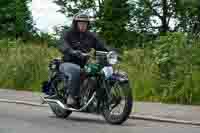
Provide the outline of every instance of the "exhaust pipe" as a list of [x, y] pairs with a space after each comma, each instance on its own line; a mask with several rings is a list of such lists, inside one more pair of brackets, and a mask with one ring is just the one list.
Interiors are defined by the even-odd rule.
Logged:
[[54, 99], [51, 99], [45, 98], [41, 96], [40, 95], [41, 99], [41, 102], [42, 104], [46, 103], [50, 104], [51, 103], [55, 103], [64, 110], [75, 111], [76, 112], [80, 112], [86, 109], [91, 102], [92, 102], [96, 95], [96, 93], [93, 93], [92, 97], [91, 97], [87, 103], [88, 104], [85, 104], [82, 108], [78, 109], [68, 107], [64, 104], [58, 100]]

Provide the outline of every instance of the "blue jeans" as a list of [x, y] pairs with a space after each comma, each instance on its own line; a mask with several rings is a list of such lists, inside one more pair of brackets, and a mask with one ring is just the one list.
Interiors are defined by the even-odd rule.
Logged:
[[80, 66], [72, 63], [62, 63], [60, 66], [59, 71], [60, 69], [60, 72], [64, 73], [69, 79], [70, 81], [70, 85], [71, 83], [69, 90], [70, 88], [70, 94], [74, 97], [79, 97], [80, 93], [80, 69], [81, 69]]

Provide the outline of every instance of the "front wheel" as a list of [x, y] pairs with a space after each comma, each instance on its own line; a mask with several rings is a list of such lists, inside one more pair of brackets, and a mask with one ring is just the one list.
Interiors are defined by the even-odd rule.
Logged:
[[128, 83], [116, 83], [115, 85], [111, 87], [110, 93], [110, 97], [107, 104], [108, 104], [105, 108], [103, 112], [103, 115], [106, 121], [111, 124], [121, 124], [127, 120], [129, 116], [132, 111], [133, 101], [132, 93], [132, 89], [130, 87]]

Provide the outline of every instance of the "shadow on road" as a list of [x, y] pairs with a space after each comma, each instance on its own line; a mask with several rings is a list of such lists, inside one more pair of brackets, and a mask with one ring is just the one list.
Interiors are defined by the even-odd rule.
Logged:
[[[91, 118], [81, 117], [75, 116], [71, 116], [65, 119], [65, 120], [69, 122], [70, 121], [77, 122], [81, 123], [79, 122], [83, 123], [82, 122], [84, 123], [93, 124], [108, 125], [112, 125], [108, 123], [102, 118], [102, 119], [95, 117], [97, 118]], [[125, 127], [135, 126], [135, 124], [127, 122], [131, 120], [127, 120], [126, 122], [121, 125], [113, 125], [111, 126], [116, 126], [120, 127], [118, 126]], [[61, 119], [63, 118], [57, 118], [57, 117], [53, 115], [54, 116], [49, 116], [50, 118]]]

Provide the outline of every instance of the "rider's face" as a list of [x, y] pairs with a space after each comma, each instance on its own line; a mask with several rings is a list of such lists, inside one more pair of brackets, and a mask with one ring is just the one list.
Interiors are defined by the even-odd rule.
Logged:
[[80, 32], [85, 32], [87, 29], [88, 23], [86, 22], [78, 22], [77, 25]]

